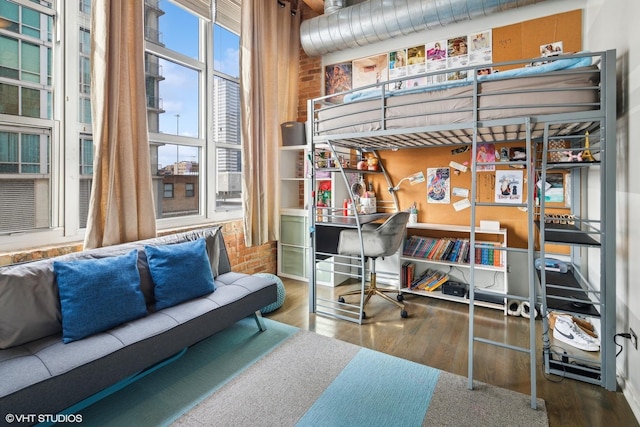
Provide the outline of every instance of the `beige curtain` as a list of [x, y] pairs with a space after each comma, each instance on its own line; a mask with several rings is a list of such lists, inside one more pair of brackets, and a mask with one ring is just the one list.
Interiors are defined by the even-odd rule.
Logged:
[[279, 167], [280, 123], [297, 119], [298, 92], [299, 36], [300, 12], [292, 16], [291, 3], [277, 0], [243, 0], [240, 43], [242, 140], [243, 154], [242, 160], [244, 223], [245, 244], [250, 247], [279, 239]]
[[155, 209], [152, 191], [147, 121], [144, 64], [144, 27], [143, 16], [144, 0], [92, 0], [91, 52], [91, 93], [94, 143], [95, 149], [93, 179], [84, 248], [94, 248], [156, 236]]

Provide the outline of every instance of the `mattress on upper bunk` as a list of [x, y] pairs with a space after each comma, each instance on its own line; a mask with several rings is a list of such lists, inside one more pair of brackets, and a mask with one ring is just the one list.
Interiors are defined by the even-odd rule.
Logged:
[[[478, 82], [478, 119], [482, 121], [518, 117], [577, 112], [598, 109], [600, 72], [597, 66], [591, 66], [572, 68], [570, 72], [557, 72], [489, 80]], [[406, 94], [394, 94], [385, 98], [385, 129], [394, 129], [466, 123], [474, 121], [473, 108], [474, 84], [468, 83], [440, 89], [428, 89], [424, 92], [410, 91]], [[317, 111], [317, 133], [322, 134], [355, 133], [383, 130], [381, 100], [379, 96], [323, 108]]]

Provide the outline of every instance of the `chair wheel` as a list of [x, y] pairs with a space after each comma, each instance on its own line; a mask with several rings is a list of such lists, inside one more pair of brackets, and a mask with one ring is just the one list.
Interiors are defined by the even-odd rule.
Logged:
[[406, 310], [402, 310], [401, 313], [401, 317], [404, 318], [408, 318], [408, 314]]
[[398, 294], [397, 296], [397, 300], [401, 302], [405, 299], [403, 294]]
[[338, 300], [338, 302], [343, 303], [345, 303], [345, 301], [343, 297], [339, 297]]

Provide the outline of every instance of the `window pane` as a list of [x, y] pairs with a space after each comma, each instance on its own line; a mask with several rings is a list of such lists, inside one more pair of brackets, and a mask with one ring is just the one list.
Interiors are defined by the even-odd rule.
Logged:
[[18, 79], [19, 76], [18, 71], [19, 67], [18, 60], [18, 40], [0, 35], [0, 77], [5, 77], [13, 79]]
[[79, 75], [80, 81], [80, 93], [90, 95], [91, 80], [90, 77], [90, 59], [87, 57], [80, 57], [80, 68], [79, 72], [80, 76]]
[[213, 136], [215, 143], [219, 143], [240, 145], [240, 91], [238, 82], [218, 77], [214, 77], [213, 100]]
[[239, 84], [235, 81], [215, 76], [213, 100], [214, 107], [212, 120], [213, 134], [213, 140], [216, 147], [217, 162], [216, 185], [216, 206], [218, 210], [241, 210], [241, 160], [240, 137], [240, 117]]
[[18, 157], [19, 149], [19, 143], [18, 134], [9, 132], [0, 132], [0, 173], [17, 173], [19, 169], [19, 155]]
[[93, 175], [93, 160], [94, 154], [93, 139], [80, 138], [80, 175]]
[[[154, 182], [159, 190], [162, 197], [155, 199], [160, 201], [157, 207], [158, 218], [164, 218], [191, 215], [197, 215], [200, 211], [200, 201], [198, 195], [198, 189], [200, 184], [199, 161], [201, 153], [198, 147], [169, 144], [161, 145], [153, 143], [151, 147], [152, 171], [156, 171], [153, 177]], [[165, 190], [170, 186], [173, 189], [169, 200]], [[191, 188], [191, 195], [187, 194], [187, 188]]]
[[7, 0], [0, 0], [0, 17], [4, 18], [3, 24], [3, 28], [10, 31], [17, 33], [19, 32], [19, 7], [18, 5]]
[[17, 86], [0, 83], [0, 113], [18, 115], [19, 113], [19, 108], [18, 104], [19, 98], [19, 91]]
[[35, 89], [22, 88], [22, 116], [31, 117], [40, 117], [40, 91]]
[[235, 78], [239, 78], [239, 36], [217, 25], [214, 25], [214, 70], [228, 75]]
[[37, 135], [22, 134], [21, 153], [21, 173], [40, 173], [40, 145], [39, 136]]
[[163, 184], [164, 191], [163, 196], [165, 198], [173, 198], [173, 184], [170, 184], [167, 183]]
[[[148, 116], [149, 132], [171, 134], [199, 138], [199, 72], [153, 55], [147, 54], [147, 77], [146, 81]], [[157, 70], [157, 74], [152, 74], [152, 69]], [[161, 71], [164, 75], [159, 75]]]
[[240, 148], [235, 149], [227, 148], [220, 148], [216, 150], [217, 152], [217, 164], [216, 187], [216, 206], [218, 210], [237, 210], [241, 209], [241, 154]]
[[165, 47], [195, 59], [199, 58], [199, 18], [195, 15], [178, 6], [166, 0], [145, 0], [145, 36], [146, 40]]
[[[24, 231], [33, 229], [50, 227], [51, 206], [50, 201], [50, 179], [48, 173], [50, 139], [48, 135], [22, 133], [17, 132], [0, 132], [0, 172], [15, 175], [3, 177], [0, 173], [0, 228], [0, 233]], [[16, 176], [20, 171], [21, 177]], [[29, 175], [35, 173], [39, 175]]]
[[22, 71], [21, 80], [40, 83], [40, 50], [39, 46], [22, 41], [22, 59], [21, 57], [22, 64]]
[[22, 34], [37, 38], [40, 38], [40, 13], [32, 9], [24, 7], [22, 9], [22, 16], [23, 22]]
[[[79, 0], [79, 8], [80, 12], [82, 12], [86, 14], [90, 14], [91, 12], [91, 0]], [[148, 1], [150, 0], [145, 0]]]
[[93, 167], [93, 142], [90, 136], [88, 137], [81, 137], [79, 141], [80, 152], [79, 157], [80, 180], [79, 185], [79, 216], [80, 228], [86, 228], [86, 224], [88, 215], [88, 210], [91, 191]]

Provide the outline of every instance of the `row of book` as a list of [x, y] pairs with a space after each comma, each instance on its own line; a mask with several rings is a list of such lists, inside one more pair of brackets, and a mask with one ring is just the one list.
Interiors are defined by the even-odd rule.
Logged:
[[[446, 238], [438, 238], [413, 235], [407, 238], [403, 250], [404, 256], [437, 261], [443, 261], [455, 263], [470, 263], [470, 243], [469, 239]], [[502, 266], [502, 251], [494, 248], [494, 246], [502, 246], [497, 242], [476, 242], [475, 257], [476, 264], [498, 266]]]
[[415, 271], [416, 265], [412, 262], [408, 261], [403, 263], [402, 267], [401, 286], [403, 288], [408, 288], [414, 290], [432, 291], [438, 288], [449, 279], [449, 274], [433, 269], [428, 269], [420, 275], [416, 276]]

